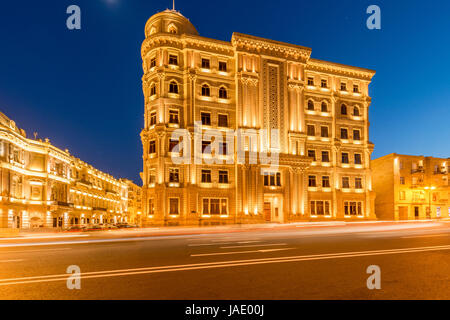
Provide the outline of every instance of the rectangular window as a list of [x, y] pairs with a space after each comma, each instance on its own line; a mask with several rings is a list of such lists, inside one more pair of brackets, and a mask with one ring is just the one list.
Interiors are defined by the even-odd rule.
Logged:
[[313, 125], [307, 125], [307, 135], [310, 136], [315, 136], [315, 126]]
[[169, 110], [169, 123], [172, 124], [179, 124], [179, 111], [177, 110]]
[[399, 200], [405, 200], [406, 196], [405, 191], [400, 191], [399, 196]]
[[222, 155], [228, 155], [228, 151], [227, 148], [228, 144], [226, 142], [224, 143], [219, 143], [219, 154]]
[[340, 129], [341, 135], [341, 139], [348, 139], [348, 130], [346, 128], [342, 128]]
[[315, 150], [308, 150], [308, 157], [313, 159], [313, 161], [316, 161], [316, 157]]
[[345, 201], [344, 204], [344, 214], [347, 216], [363, 216], [362, 206], [362, 202], [352, 201]]
[[179, 198], [169, 198], [169, 214], [174, 215], [178, 215], [179, 213]]
[[169, 139], [169, 152], [174, 152], [174, 149], [177, 145], [178, 147], [179, 141], [180, 140], [171, 139]]
[[205, 125], [210, 126], [211, 124], [211, 114], [206, 112], [201, 112], [201, 119], [202, 125]]
[[405, 177], [400, 177], [400, 183], [401, 185], [405, 185]]
[[311, 187], [316, 187], [316, 176], [309, 176], [308, 181], [308, 186]]
[[222, 184], [228, 184], [229, 182], [228, 175], [228, 171], [219, 171], [219, 183]]
[[355, 178], [355, 189], [361, 189], [363, 188], [362, 183], [362, 178]]
[[329, 138], [328, 127], [326, 126], [322, 126], [321, 129], [321, 137], [327, 138], [328, 136]]
[[349, 157], [348, 153], [342, 153], [342, 163], [344, 164], [348, 164], [349, 162]]
[[[208, 147], [210, 147], [211, 143], [211, 141], [209, 141], [203, 140], [202, 143], [202, 153], [212, 154], [211, 153], [211, 148], [209, 148]], [[209, 149], [208, 150], [206, 149], [208, 148]], [[205, 151], [209, 151], [207, 152]]]
[[209, 200], [208, 198], [204, 198], [203, 201], [203, 209], [202, 213], [205, 215], [206, 213], [206, 215], [210, 213], [209, 208]]
[[149, 142], [149, 154], [155, 154], [156, 152], [156, 142], [157, 141], [153, 140]]
[[322, 162], [327, 163], [331, 162], [330, 161], [329, 155], [329, 151], [322, 151]]
[[323, 79], [321, 81], [321, 87], [323, 88], [327, 88], [327, 80]]
[[210, 60], [208, 59], [204, 59], [203, 57], [202, 62], [202, 68], [205, 69], [210, 69]]
[[357, 140], [357, 141], [361, 140], [360, 131], [361, 130], [353, 130], [353, 140]]
[[308, 86], [314, 86], [314, 78], [312, 77], [308, 77]]
[[276, 186], [280, 187], [281, 185], [281, 173], [279, 172], [265, 172], [264, 175], [264, 186]]
[[353, 92], [355, 93], [359, 93], [359, 86], [358, 85], [354, 85], [353, 88]]
[[350, 187], [349, 181], [349, 177], [342, 177], [342, 188], [345, 189], [349, 189]]
[[169, 55], [169, 65], [178, 65], [178, 57], [175, 55]]
[[341, 82], [340, 86], [341, 84], [341, 91], [347, 91], [347, 84], [345, 82]]
[[219, 61], [219, 71], [224, 72], [228, 71], [227, 70], [227, 63], [222, 61]]
[[323, 176], [322, 179], [322, 187], [325, 188], [330, 188], [330, 177], [328, 176]]
[[150, 64], [150, 68], [152, 68], [156, 66], [156, 57], [155, 57], [151, 59]]
[[356, 154], [358, 153], [354, 154], [354, 160], [355, 164], [360, 165], [362, 164], [362, 155], [360, 154]]
[[202, 175], [201, 182], [204, 183], [211, 183], [211, 170], [202, 170]]
[[221, 127], [228, 127], [228, 115], [224, 114], [219, 114], [218, 117], [218, 126]]
[[150, 113], [150, 126], [156, 125], [156, 111], [154, 111]]
[[321, 201], [310, 201], [310, 212], [311, 216], [330, 216], [331, 214], [330, 207], [330, 203], [329, 201], [325, 201], [319, 200]]
[[177, 168], [169, 168], [169, 182], [179, 183], [179, 169]]

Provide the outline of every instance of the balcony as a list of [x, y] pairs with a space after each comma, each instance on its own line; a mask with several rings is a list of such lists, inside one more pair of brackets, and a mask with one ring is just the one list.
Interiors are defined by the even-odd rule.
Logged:
[[101, 211], [106, 212], [107, 210], [107, 208], [101, 207], [93, 207], [92, 210], [95, 211]]
[[417, 167], [419, 168], [412, 169], [411, 172], [412, 174], [419, 173], [424, 173], [425, 171], [423, 167]]
[[66, 202], [58, 201], [55, 203], [59, 206], [68, 207], [73, 208], [75, 206], [73, 205], [75, 204]]

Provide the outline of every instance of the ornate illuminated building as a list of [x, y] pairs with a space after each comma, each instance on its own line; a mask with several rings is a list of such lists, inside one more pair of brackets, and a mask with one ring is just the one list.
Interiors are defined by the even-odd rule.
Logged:
[[[143, 91], [145, 99], [145, 127], [141, 134], [143, 146], [143, 198], [146, 225], [213, 224], [270, 222], [290, 222], [306, 220], [361, 219], [374, 219], [374, 193], [372, 189], [370, 158], [374, 146], [369, 140], [369, 85], [375, 72], [371, 70], [313, 59], [309, 48], [237, 33], [233, 34], [230, 42], [201, 37], [189, 20], [174, 10], [166, 10], [151, 17], [145, 25], [145, 39], [142, 46], [143, 71]], [[211, 143], [202, 133], [214, 129], [224, 134], [241, 129], [246, 131], [244, 147], [248, 158], [252, 152], [279, 152], [279, 165], [276, 169], [260, 163], [228, 163], [226, 159], [236, 160], [236, 141], [229, 141], [221, 147], [222, 164], [195, 163], [193, 153], [191, 164], [176, 164], [172, 159], [174, 146], [182, 141], [172, 138], [173, 131], [181, 128], [188, 130], [192, 140], [201, 138], [202, 150]], [[269, 134], [260, 134], [261, 128], [271, 132], [278, 129], [280, 134], [276, 140]], [[198, 121], [202, 123], [200, 134], [195, 132], [193, 124]], [[202, 159], [208, 159], [212, 154], [203, 154]]]
[[390, 154], [372, 161], [373, 173], [373, 186], [376, 193], [376, 200], [375, 205], [377, 217], [383, 220], [417, 220], [443, 218], [450, 218], [450, 188], [449, 181], [450, 159], [420, 156], [416, 156], [395, 154]]
[[71, 225], [120, 222], [128, 220], [128, 187], [125, 181], [116, 179], [110, 175], [100, 171], [70, 154], [68, 150], [64, 151], [54, 146], [46, 138], [45, 141], [27, 138], [24, 130], [17, 127], [15, 122], [0, 113], [0, 211], [0, 228], [63, 228]]

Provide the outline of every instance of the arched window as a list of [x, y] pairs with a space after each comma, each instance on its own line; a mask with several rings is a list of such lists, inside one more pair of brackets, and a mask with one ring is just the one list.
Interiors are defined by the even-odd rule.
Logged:
[[174, 24], [170, 24], [168, 27], [168, 32], [172, 34], [177, 34], [177, 29], [175, 25]]
[[206, 84], [205, 83], [202, 87], [202, 96], [209, 97], [210, 95], [210, 87]]
[[223, 99], [227, 99], [227, 91], [225, 87], [221, 87], [219, 90], [219, 98]]
[[328, 112], [328, 107], [326, 102], [322, 102], [321, 107], [321, 112]]
[[347, 106], [344, 104], [342, 104], [341, 107], [341, 114], [343, 115], [347, 115]]
[[150, 89], [150, 95], [152, 96], [156, 95], [156, 84], [154, 83], [152, 83]]
[[179, 90], [177, 82], [173, 80], [173, 81], [170, 82], [169, 87], [169, 93], [171, 93], [178, 94]]
[[355, 106], [353, 110], [353, 115], [356, 116], [360, 116], [360, 110], [358, 106]]
[[308, 110], [313, 111], [314, 111], [314, 104], [312, 100], [309, 100], [308, 103]]

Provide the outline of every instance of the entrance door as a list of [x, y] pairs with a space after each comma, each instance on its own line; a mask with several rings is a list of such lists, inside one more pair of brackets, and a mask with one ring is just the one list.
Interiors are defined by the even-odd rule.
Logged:
[[265, 220], [266, 222], [270, 222], [271, 220], [271, 203], [269, 202], [265, 202], [264, 205], [264, 214]]
[[418, 220], [419, 218], [419, 207], [414, 207], [414, 209], [415, 219]]

